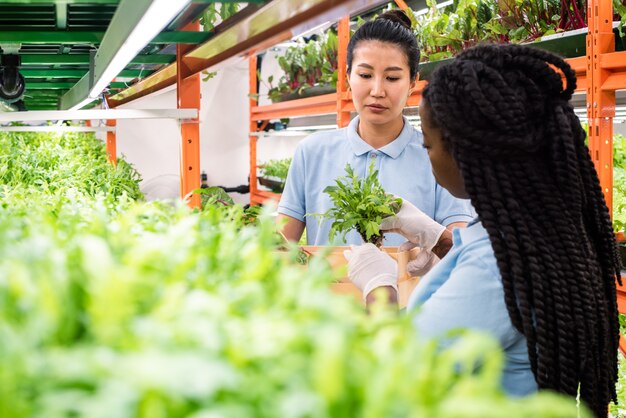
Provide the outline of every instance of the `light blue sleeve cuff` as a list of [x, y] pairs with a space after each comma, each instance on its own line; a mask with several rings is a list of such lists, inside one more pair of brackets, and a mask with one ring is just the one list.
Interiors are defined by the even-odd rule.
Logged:
[[444, 226], [448, 226], [449, 225], [456, 222], [466, 222], [468, 223], [474, 219], [475, 218], [470, 215], [464, 214], [461, 214], [457, 215], [452, 215], [448, 216], [442, 220], [441, 224]]
[[304, 218], [304, 214], [299, 211], [291, 209], [282, 204], [281, 203], [278, 207], [277, 212], [280, 214], [286, 215], [302, 222], [305, 222]]

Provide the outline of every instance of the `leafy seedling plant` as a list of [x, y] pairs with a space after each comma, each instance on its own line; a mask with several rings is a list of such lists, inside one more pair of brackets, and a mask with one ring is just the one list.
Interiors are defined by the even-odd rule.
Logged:
[[264, 175], [278, 178], [284, 182], [286, 179], [288, 174], [289, 168], [291, 164], [292, 158], [286, 158], [284, 159], [270, 160], [265, 163], [260, 167], [263, 174]]
[[332, 242], [338, 233], [344, 241], [347, 233], [355, 228], [365, 242], [374, 244], [378, 247], [382, 247], [384, 236], [378, 228], [383, 218], [394, 215], [400, 210], [402, 199], [386, 193], [378, 179], [378, 172], [372, 163], [365, 178], [359, 177], [348, 163], [345, 168], [346, 175], [335, 180], [336, 186], [329, 186], [323, 191], [330, 196], [334, 206], [319, 217], [333, 220], [329, 234], [329, 238]]

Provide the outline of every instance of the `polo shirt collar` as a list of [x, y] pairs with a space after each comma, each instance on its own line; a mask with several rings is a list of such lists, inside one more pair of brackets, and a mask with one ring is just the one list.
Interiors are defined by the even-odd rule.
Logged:
[[[404, 122], [404, 126], [399, 136], [393, 141], [378, 150], [379, 151], [394, 159], [396, 159], [404, 150], [409, 143], [415, 131], [406, 118], [403, 117]], [[359, 121], [359, 116], [356, 116], [350, 123], [347, 128], [347, 135], [355, 155], [360, 156], [374, 150], [376, 150], [362, 139], [357, 132], [357, 129]]]
[[454, 245], [467, 245], [471, 243], [488, 237], [488, 233], [478, 218], [474, 218], [465, 228], [457, 228], [453, 230], [453, 241]]

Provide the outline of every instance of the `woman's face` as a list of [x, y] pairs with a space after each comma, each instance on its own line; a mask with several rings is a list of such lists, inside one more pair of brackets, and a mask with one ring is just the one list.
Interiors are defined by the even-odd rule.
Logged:
[[374, 124], [386, 124], [400, 118], [407, 100], [415, 86], [415, 81], [410, 79], [410, 70], [408, 64], [408, 59], [401, 48], [391, 43], [371, 40], [359, 42], [354, 51], [352, 65], [348, 81], [352, 91], [352, 98], [356, 109], [362, 121]]
[[450, 192], [455, 197], [464, 199], [468, 199], [469, 197], [465, 189], [463, 178], [456, 162], [445, 146], [440, 129], [434, 126], [431, 120], [428, 107], [423, 100], [418, 109], [421, 121], [421, 129], [423, 134], [424, 144], [431, 162], [432, 170], [435, 178], [439, 184]]

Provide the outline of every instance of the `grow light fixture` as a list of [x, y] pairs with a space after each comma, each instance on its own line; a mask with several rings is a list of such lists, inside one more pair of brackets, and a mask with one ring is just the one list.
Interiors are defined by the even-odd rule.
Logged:
[[96, 100], [96, 98], [88, 97], [82, 101], [71, 107], [69, 110], [78, 110], [82, 108], [88, 104]]
[[119, 48], [104, 70], [97, 78], [94, 82], [89, 95], [93, 99], [97, 98], [106, 87], [146, 45], [164, 28], [176, 17], [191, 0], [153, 0], [151, 4], [130, 34]]

